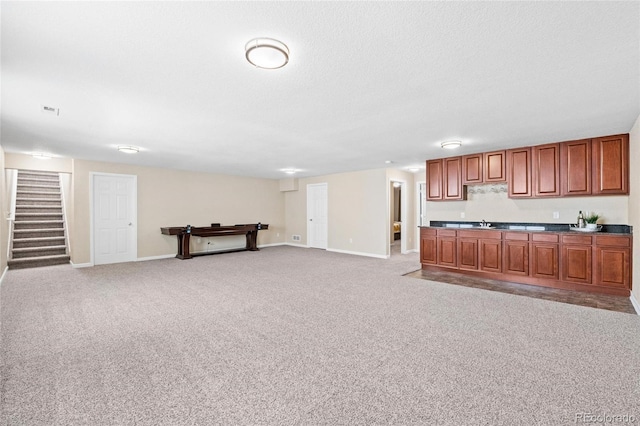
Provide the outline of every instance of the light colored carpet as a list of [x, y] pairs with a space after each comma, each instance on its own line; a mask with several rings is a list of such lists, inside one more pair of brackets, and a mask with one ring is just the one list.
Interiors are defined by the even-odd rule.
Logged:
[[186, 261], [171, 259], [77, 269], [61, 266], [9, 271], [1, 288], [1, 383], [2, 425], [331, 425], [364, 424], [487, 425], [575, 424], [576, 414], [634, 415], [640, 423], [640, 317], [637, 316], [433, 282], [400, 276], [420, 267], [417, 253], [383, 260], [291, 247], [271, 247], [264, 250], [194, 258]]

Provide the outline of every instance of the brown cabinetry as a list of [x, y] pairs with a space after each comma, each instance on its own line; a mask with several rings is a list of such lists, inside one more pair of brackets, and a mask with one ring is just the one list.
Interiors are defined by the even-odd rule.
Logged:
[[530, 275], [535, 278], [540, 278], [544, 279], [557, 280], [559, 276], [559, 253], [558, 234], [531, 234], [530, 261]]
[[507, 158], [508, 188], [508, 195], [513, 198], [526, 197], [532, 197], [531, 178], [532, 178], [531, 165], [531, 148], [519, 148], [506, 151]]
[[504, 239], [504, 254], [503, 269], [504, 273], [525, 276], [529, 275], [529, 233], [505, 232], [503, 237]]
[[443, 189], [443, 180], [442, 168], [443, 162], [442, 158], [437, 160], [430, 160], [426, 162], [427, 193], [427, 201], [433, 201], [442, 200], [443, 198], [442, 187]]
[[464, 195], [462, 181], [462, 157], [452, 157], [443, 159], [443, 200], [464, 200]]
[[561, 270], [562, 281], [575, 282], [585, 284], [591, 284], [592, 280], [592, 237], [584, 235], [562, 235]]
[[630, 256], [631, 238], [623, 236], [596, 236], [595, 259], [595, 269], [594, 284], [600, 286], [624, 288], [630, 288]]
[[507, 180], [506, 165], [506, 151], [502, 150], [502, 151], [489, 152], [484, 154], [484, 182], [503, 182]]
[[436, 250], [437, 258], [437, 263], [439, 266], [450, 267], [457, 267], [457, 249], [456, 230], [437, 230], [437, 246]]
[[591, 159], [591, 139], [571, 141], [560, 144], [560, 166], [561, 176], [560, 180], [562, 196], [581, 195], [591, 195], [592, 160]]
[[501, 232], [488, 231], [495, 235], [486, 237], [478, 240], [479, 248], [479, 270], [487, 272], [502, 272], [502, 247]]
[[628, 170], [629, 166], [629, 143], [628, 134], [605, 137], [592, 139], [592, 160], [593, 158], [592, 194], [596, 195], [615, 194], [629, 194], [628, 184], [629, 176]]
[[483, 183], [483, 154], [478, 154], [468, 155], [462, 157], [462, 183], [466, 185], [467, 184], [474, 184]]
[[420, 251], [421, 263], [426, 264], [437, 264], [436, 237], [436, 230], [434, 229], [421, 228], [421, 234]]
[[475, 238], [462, 237], [458, 239], [458, 268], [463, 269], [478, 270], [478, 240], [479, 239]]
[[535, 146], [532, 149], [532, 175], [533, 197], [539, 197], [560, 196], [560, 143], [551, 144]]

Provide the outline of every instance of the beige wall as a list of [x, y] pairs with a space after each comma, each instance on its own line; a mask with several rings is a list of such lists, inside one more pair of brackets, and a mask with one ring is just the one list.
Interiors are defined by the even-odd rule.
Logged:
[[[639, 116], [630, 132], [630, 190], [628, 216], [629, 218], [629, 225], [633, 226], [634, 231], [640, 230], [640, 168], [637, 167], [637, 162], [640, 158], [640, 116]], [[640, 239], [635, 231], [634, 233], [633, 245], [632, 276], [632, 290], [635, 300], [640, 302]]]
[[7, 266], [9, 235], [9, 221], [5, 219], [8, 217], [8, 207], [10, 194], [8, 192], [6, 187], [4, 167], [5, 169], [6, 156], [3, 148], [0, 145], [0, 169], [3, 173], [0, 173], [0, 186], [2, 193], [0, 196], [0, 210], [2, 214], [0, 221], [0, 275], [4, 272]]
[[285, 192], [285, 201], [286, 243], [294, 243], [291, 235], [301, 235], [300, 245], [307, 245], [306, 192], [308, 184], [321, 183], [328, 183], [328, 249], [383, 257], [388, 254], [389, 249], [388, 214], [388, 190], [389, 184], [385, 169], [376, 169], [356, 172], [335, 174], [310, 178], [299, 178], [298, 191]]
[[137, 213], [138, 237], [138, 258], [142, 258], [175, 254], [177, 245], [176, 238], [160, 234], [160, 227], [192, 225], [197, 226], [207, 226], [214, 221], [224, 224], [251, 223], [261, 222], [269, 224], [269, 229], [259, 233], [258, 244], [263, 245], [283, 242], [285, 229], [284, 200], [277, 180], [249, 178], [109, 163], [74, 160], [73, 165], [74, 221], [72, 227], [74, 246], [71, 259], [74, 264], [85, 264], [90, 262], [90, 172], [137, 175], [138, 209]]
[[49, 171], [65, 173], [71, 173], [73, 160], [69, 158], [53, 158], [45, 160], [33, 158], [32, 156], [24, 154], [12, 153], [7, 153], [5, 157], [5, 168], [10, 169], [32, 170], [43, 171]]

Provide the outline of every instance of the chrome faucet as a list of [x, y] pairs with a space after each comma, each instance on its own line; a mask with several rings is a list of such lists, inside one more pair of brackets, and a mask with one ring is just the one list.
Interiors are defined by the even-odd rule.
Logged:
[[480, 224], [481, 227], [486, 227], [487, 225], [486, 226], [486, 221], [484, 220], [482, 220]]

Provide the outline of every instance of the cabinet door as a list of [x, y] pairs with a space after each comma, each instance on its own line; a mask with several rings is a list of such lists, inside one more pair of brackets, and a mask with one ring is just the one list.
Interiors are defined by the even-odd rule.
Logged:
[[530, 275], [536, 278], [550, 279], [557, 280], [559, 276], [559, 258], [558, 256], [559, 248], [558, 244], [546, 243], [531, 243], [531, 250]]
[[492, 272], [502, 272], [502, 241], [495, 239], [479, 239], [479, 269], [483, 271]]
[[533, 193], [534, 197], [560, 196], [560, 144], [549, 144], [536, 146], [532, 148], [532, 159]]
[[478, 239], [468, 238], [458, 238], [458, 266], [460, 269], [477, 270], [478, 268]]
[[594, 284], [602, 286], [626, 288], [630, 288], [630, 249], [619, 247], [604, 247], [596, 246]]
[[437, 247], [435, 235], [429, 235], [427, 236], [421, 236], [421, 242], [420, 251], [421, 263], [426, 264], [437, 264], [437, 258], [436, 247]]
[[508, 194], [510, 198], [527, 197], [531, 197], [532, 193], [531, 184], [531, 179], [532, 175], [531, 170], [531, 152], [530, 148], [520, 148], [507, 151], [508, 188]]
[[561, 195], [565, 196], [574, 195], [591, 195], [591, 190], [592, 165], [591, 156], [591, 139], [565, 142], [560, 145], [561, 159], [560, 170], [561, 168]]
[[592, 179], [592, 194], [629, 194], [629, 143], [628, 134], [612, 136], [592, 139], [593, 176]]
[[504, 243], [503, 258], [504, 256], [503, 265], [503, 271], [507, 274], [513, 274], [527, 276], [529, 275], [529, 245], [528, 241], [505, 241]]
[[442, 172], [443, 174], [442, 166], [443, 162], [440, 158], [439, 160], [430, 160], [426, 162], [427, 197], [427, 201], [441, 200], [443, 199], [442, 192], [443, 183], [442, 180]]
[[443, 175], [444, 179], [443, 184], [443, 191], [444, 189], [443, 198], [445, 200], [463, 200], [464, 198], [462, 180], [462, 161], [461, 157], [451, 157], [449, 158], [445, 158], [443, 162]]
[[591, 284], [592, 280], [592, 247], [584, 245], [562, 245], [562, 280], [565, 281], [576, 282], [584, 284]]
[[489, 152], [484, 154], [484, 182], [503, 182], [507, 180], [506, 165], [506, 151], [502, 150], [502, 151]]
[[462, 184], [474, 184], [483, 183], [483, 154], [473, 154], [473, 155], [462, 156]]
[[457, 256], [456, 238], [446, 237], [437, 237], [437, 256], [438, 262], [436, 263], [440, 266], [451, 267], [457, 267]]

